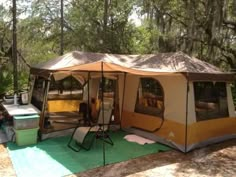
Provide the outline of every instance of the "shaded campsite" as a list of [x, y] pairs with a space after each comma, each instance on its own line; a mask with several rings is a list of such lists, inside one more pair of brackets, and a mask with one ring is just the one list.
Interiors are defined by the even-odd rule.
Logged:
[[[66, 136], [48, 139], [31, 146], [24, 147], [20, 147], [13, 143], [8, 142], [7, 146], [12, 163], [18, 177], [29, 177], [34, 176], [34, 173], [38, 174], [37, 177], [42, 177], [46, 176], [55, 177], [63, 176], [71, 174], [78, 172], [83, 172], [93, 168], [100, 167], [104, 164], [109, 164], [124, 161], [146, 155], [163, 151], [167, 151], [171, 149], [165, 146], [158, 143], [148, 144], [142, 145], [132, 142], [128, 142], [124, 137], [128, 134], [123, 131], [113, 131], [109, 133], [114, 145], [112, 146], [109, 144], [105, 145], [105, 157], [103, 159], [103, 143], [99, 140], [95, 141], [93, 145], [89, 151], [82, 149], [78, 152], [75, 152], [67, 146], [70, 136]], [[89, 134], [92, 136], [94, 134]]]
[[[113, 123], [119, 124], [121, 128], [129, 132], [157, 141], [185, 152], [187, 152], [195, 148], [235, 137], [235, 111], [231, 89], [231, 84], [234, 79], [234, 73], [223, 72], [218, 68], [208, 63], [187, 55], [181, 52], [138, 55], [122, 55], [102, 53], [95, 53], [76, 51], [72, 51], [62, 56], [31, 67], [31, 75], [33, 79], [32, 99], [31, 103], [35, 105], [41, 111], [40, 124], [40, 130], [42, 137], [49, 133], [67, 128], [73, 128], [77, 125], [67, 116], [62, 122], [64, 127], [55, 124], [55, 117], [60, 118], [64, 112], [78, 112], [81, 102], [87, 103], [87, 112], [99, 112], [102, 102], [111, 102], [113, 106]], [[89, 119], [97, 116], [87, 115], [83, 119]], [[48, 122], [53, 123], [53, 127], [47, 126]], [[82, 87], [78, 88], [79, 82]], [[106, 90], [105, 83], [109, 89]]]
[[198, 2], [193, 0], [180, 2], [173, 0], [167, 1], [113, 0], [88, 1], [84, 0], [50, 1], [0, 0], [0, 37], [1, 41], [0, 54], [0, 176], [27, 177], [95, 176], [119, 177], [156, 176], [208, 176], [236, 176], [236, 59], [235, 35], [236, 31], [235, 0]]
[[[148, 55], [117, 55], [74, 51], [57, 58], [31, 67], [30, 75], [29, 104], [25, 105], [10, 104], [2, 103], [3, 108], [14, 120], [3, 124], [4, 129], [15, 129], [16, 143], [8, 142], [8, 150], [17, 176], [33, 176], [35, 171], [42, 176], [62, 176], [74, 173], [86, 171], [107, 164], [116, 163], [155, 153], [160, 150], [156, 146], [160, 143], [172, 148], [184, 152], [191, 152], [185, 155], [173, 150], [170, 154], [170, 160], [163, 164], [150, 163], [159, 166], [175, 163], [174, 170], [178, 169], [180, 159], [187, 163], [196, 157], [194, 152], [201, 152], [201, 150], [193, 151], [194, 149], [230, 139], [235, 138], [235, 133], [236, 118], [231, 89], [231, 84], [234, 79], [234, 73], [227, 73], [210, 64], [180, 52]], [[142, 138], [146, 138], [157, 143], [134, 148], [131, 144], [125, 145], [123, 139], [124, 134], [137, 134]], [[71, 140], [80, 148], [78, 153], [71, 150], [67, 144]], [[88, 141], [91, 145], [97, 142], [101, 142], [100, 146], [86, 150], [84, 144]], [[18, 116], [25, 126], [18, 126]], [[116, 135], [120, 130], [124, 133], [116, 139]], [[111, 131], [111, 127], [117, 127], [117, 132]], [[55, 138], [59, 132], [63, 139]], [[46, 162], [39, 168], [38, 162]], [[27, 132], [23, 136], [18, 136], [22, 132]], [[113, 176], [109, 171], [107, 176]], [[137, 168], [136, 161], [133, 168]], [[131, 174], [138, 171], [130, 171]], [[70, 136], [65, 135], [70, 132]], [[92, 139], [87, 139], [91, 135]], [[30, 137], [28, 142], [26, 137]]]

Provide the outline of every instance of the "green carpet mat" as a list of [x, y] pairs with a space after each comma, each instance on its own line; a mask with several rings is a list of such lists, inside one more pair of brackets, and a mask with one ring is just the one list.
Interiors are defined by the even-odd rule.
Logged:
[[[58, 177], [68, 175], [74, 173], [85, 171], [96, 167], [103, 166], [103, 146], [102, 141], [98, 140], [95, 141], [90, 151], [81, 150], [80, 152], [75, 152], [68, 148], [67, 146], [70, 136], [54, 138], [42, 141], [35, 145], [19, 147], [14, 143], [8, 143], [8, 148], [11, 159], [13, 163], [14, 168], [18, 177], [30, 177], [34, 176], [41, 177]], [[121, 131], [116, 132], [111, 132], [109, 133], [115, 145], [112, 146], [105, 143], [105, 160], [106, 164], [109, 164], [123, 161], [153, 153], [157, 153], [159, 151], [166, 151], [171, 149], [166, 146], [157, 143], [151, 144], [140, 145], [136, 143], [126, 141], [123, 137], [128, 133]]]

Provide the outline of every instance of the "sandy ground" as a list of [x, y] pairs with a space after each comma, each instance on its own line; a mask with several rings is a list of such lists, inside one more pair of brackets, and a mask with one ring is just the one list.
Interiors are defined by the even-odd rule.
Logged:
[[81, 177], [121, 177], [170, 177], [194, 177], [203, 176], [210, 177], [208, 176], [217, 177], [236, 177], [236, 139], [228, 141], [219, 144], [211, 145], [211, 146], [195, 150], [192, 152], [186, 154], [176, 151], [172, 151], [153, 154], [139, 158], [119, 163], [108, 165], [102, 168], [93, 169], [86, 172], [80, 173], [73, 175], [67, 176], [70, 177], [78, 176]]
[[[209, 177], [236, 177], [236, 139], [231, 140], [227, 141], [221, 143], [209, 146], [204, 148], [198, 149], [186, 154], [174, 150], [167, 152], [157, 153], [127, 161], [119, 163], [108, 165], [107, 166], [94, 169], [85, 172], [67, 176], [68, 177], [73, 177], [77, 176], [82, 177], [145, 177], [172, 177], [170, 176], [179, 177], [196, 177], [200, 176]], [[4, 145], [0, 145], [0, 176], [3, 177], [16, 176], [13, 167], [7, 151]]]
[[10, 160], [8, 152], [5, 146], [6, 145], [0, 144], [0, 177], [12, 177], [16, 176], [15, 172], [12, 165], [11, 160]]

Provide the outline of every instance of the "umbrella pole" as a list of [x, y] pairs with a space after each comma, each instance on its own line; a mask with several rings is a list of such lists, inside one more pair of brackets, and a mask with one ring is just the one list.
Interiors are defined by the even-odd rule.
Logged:
[[120, 130], [121, 128], [121, 124], [123, 115], [124, 101], [125, 95], [126, 81], [126, 73], [124, 73], [124, 77], [123, 86], [123, 90], [122, 103], [121, 110], [122, 108], [121, 112], [120, 125]]
[[[102, 111], [103, 125], [104, 125], [104, 75], [103, 66], [103, 62], [101, 62], [101, 68], [102, 82], [101, 95], [102, 107]], [[105, 148], [104, 135], [105, 137], [104, 132], [104, 126], [103, 126], [102, 130], [103, 142], [103, 163], [104, 167], [106, 165], [105, 158]]]
[[88, 88], [88, 95], [87, 93], [88, 99], [87, 97], [88, 100], [87, 105], [87, 109], [86, 122], [85, 121], [86, 125], [88, 122], [89, 126], [91, 122], [90, 119], [90, 72], [88, 72], [88, 85], [87, 90]]

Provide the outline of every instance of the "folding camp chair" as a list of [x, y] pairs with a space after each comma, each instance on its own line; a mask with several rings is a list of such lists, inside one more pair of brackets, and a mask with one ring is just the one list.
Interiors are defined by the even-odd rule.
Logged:
[[[72, 135], [68, 144], [68, 147], [77, 152], [82, 148], [86, 150], [89, 150], [91, 147], [95, 139], [100, 139], [107, 143], [111, 145], [113, 145], [113, 142], [107, 132], [108, 131], [112, 113], [113, 107], [114, 106], [110, 103], [112, 102], [104, 102], [102, 105], [102, 107], [99, 113], [98, 121], [97, 121], [96, 125], [92, 126], [81, 127], [77, 127], [74, 131]], [[71, 145], [71, 142], [74, 140], [79, 147], [80, 148], [76, 148]], [[94, 132], [93, 133], [91, 136], [90, 132]]]

